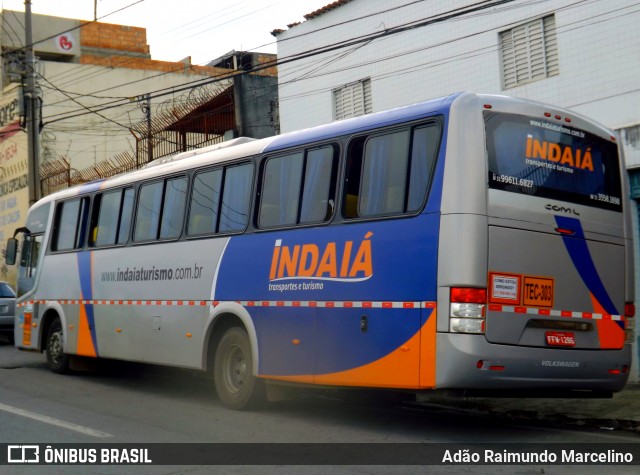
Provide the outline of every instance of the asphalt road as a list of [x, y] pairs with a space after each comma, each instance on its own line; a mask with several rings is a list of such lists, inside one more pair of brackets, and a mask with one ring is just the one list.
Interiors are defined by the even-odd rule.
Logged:
[[[7, 443], [77, 444], [96, 443], [352, 443], [502, 444], [521, 443], [566, 444], [570, 443], [611, 444], [640, 443], [640, 437], [633, 434], [529, 425], [441, 407], [398, 404], [378, 400], [364, 404], [344, 399], [332, 391], [294, 392], [293, 399], [269, 404], [264, 410], [253, 412], [232, 411], [220, 406], [211, 382], [201, 374], [186, 370], [117, 362], [101, 365], [92, 371], [62, 376], [51, 373], [46, 367], [44, 355], [21, 352], [1, 341], [0, 348], [0, 441]], [[458, 467], [439, 466], [419, 467], [361, 466], [267, 467], [273, 473], [458, 473], [463, 470], [472, 473], [513, 473], [513, 466], [480, 466]], [[637, 473], [637, 467], [620, 466], [517, 466], [518, 473]], [[172, 466], [130, 467], [93, 466], [91, 473], [211, 473], [212, 467], [176, 467]], [[55, 473], [87, 473], [86, 467], [0, 467], [0, 473]], [[265, 467], [247, 466], [224, 466], [215, 468], [215, 473], [265, 473]]]

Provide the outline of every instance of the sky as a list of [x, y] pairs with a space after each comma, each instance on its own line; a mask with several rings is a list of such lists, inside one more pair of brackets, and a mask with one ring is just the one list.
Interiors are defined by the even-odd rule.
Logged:
[[[33, 13], [86, 20], [94, 20], [94, 5], [97, 5], [97, 19], [102, 22], [144, 27], [147, 31], [147, 42], [150, 46], [152, 59], [170, 61], [178, 61], [188, 56], [192, 56], [192, 64], [204, 64], [233, 50], [257, 51], [277, 53], [275, 38], [269, 33], [275, 29], [286, 29], [288, 24], [304, 20], [304, 14], [310, 13], [332, 2], [332, 0], [31, 0]], [[24, 0], [0, 0], [2, 9], [24, 11]]]

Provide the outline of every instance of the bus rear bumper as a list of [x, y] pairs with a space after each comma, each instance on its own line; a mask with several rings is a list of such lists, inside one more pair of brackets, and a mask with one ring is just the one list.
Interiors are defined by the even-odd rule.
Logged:
[[483, 335], [477, 335], [446, 333], [437, 333], [437, 352], [436, 389], [453, 389], [506, 390], [538, 392], [566, 390], [605, 392], [614, 392], [622, 390], [628, 378], [631, 361], [631, 345], [626, 345], [620, 350], [585, 350], [514, 346], [489, 343]]

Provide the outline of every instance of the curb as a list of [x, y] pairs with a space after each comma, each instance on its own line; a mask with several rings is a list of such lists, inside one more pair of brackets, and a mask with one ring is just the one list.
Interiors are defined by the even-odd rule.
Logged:
[[634, 383], [628, 385], [623, 391], [614, 394], [612, 398], [590, 399], [568, 398], [493, 398], [464, 396], [460, 398], [435, 396], [424, 402], [417, 403], [418, 406], [452, 410], [531, 424], [565, 427], [569, 426], [610, 431], [624, 431], [640, 434], [640, 384]]

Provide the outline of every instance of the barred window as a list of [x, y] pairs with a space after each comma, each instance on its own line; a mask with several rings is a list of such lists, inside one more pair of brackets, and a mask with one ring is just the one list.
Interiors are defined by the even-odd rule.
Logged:
[[555, 22], [555, 15], [549, 15], [520, 25], [499, 33], [502, 68], [503, 89], [506, 89], [559, 74], [559, 64]]

